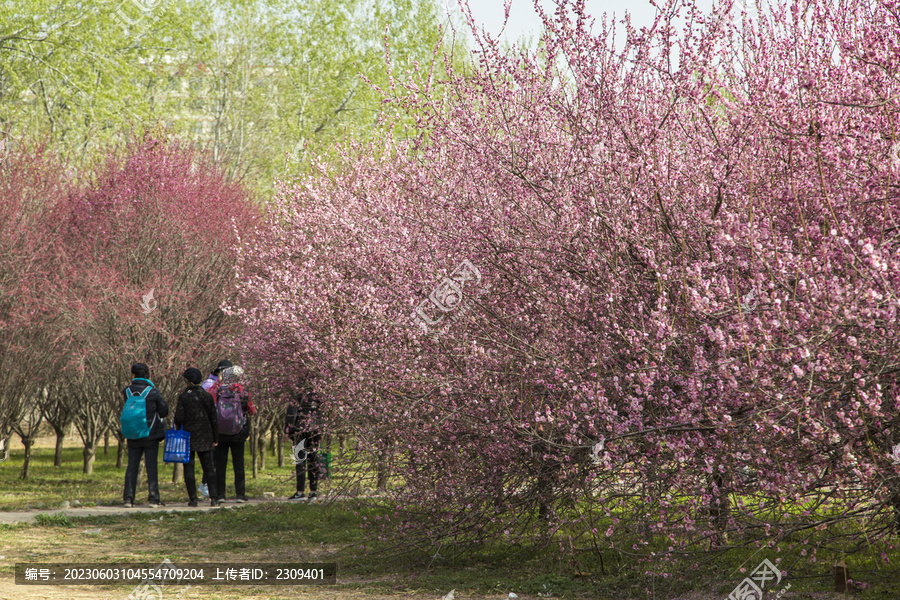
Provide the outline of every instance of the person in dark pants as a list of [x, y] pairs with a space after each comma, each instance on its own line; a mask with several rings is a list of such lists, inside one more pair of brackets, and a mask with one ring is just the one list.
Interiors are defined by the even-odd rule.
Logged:
[[[150, 508], [156, 508], [162, 505], [158, 482], [158, 453], [160, 441], [165, 438], [165, 419], [169, 411], [167, 403], [149, 379], [150, 373], [149, 367], [142, 363], [135, 363], [131, 368], [131, 372], [134, 376], [132, 383], [123, 390], [126, 405], [120, 418], [123, 434], [127, 440], [128, 460], [125, 476], [123, 499], [124, 506], [131, 508], [134, 503], [140, 459], [144, 458], [148, 482], [148, 502]], [[140, 413], [135, 420], [134, 406]]]
[[[244, 453], [244, 447], [250, 431], [249, 419], [255, 412], [255, 408], [248, 392], [242, 387], [241, 380], [243, 373], [243, 368], [236, 366], [222, 370], [217, 401], [218, 431], [218, 444], [215, 448], [215, 469], [217, 477], [217, 490], [219, 502], [224, 502], [226, 494], [228, 454], [231, 453], [234, 471], [236, 500], [240, 503], [247, 501], [245, 486]], [[222, 413], [223, 407], [223, 401], [233, 396], [239, 399], [243, 415], [243, 422], [238, 432], [233, 434], [228, 433], [222, 428], [225, 424]]]
[[211, 506], [219, 506], [213, 452], [218, 440], [218, 428], [216, 411], [212, 396], [200, 386], [202, 375], [197, 368], [188, 368], [183, 375], [188, 387], [179, 395], [173, 423], [190, 433], [190, 461], [184, 466], [184, 479], [189, 497], [189, 506], [198, 506], [198, 501], [195, 474], [195, 452], [201, 464], [204, 478], [210, 490]]
[[317, 500], [317, 486], [319, 475], [318, 449], [322, 437], [320, 409], [321, 399], [311, 386], [304, 385], [294, 402], [288, 404], [287, 411], [285, 433], [290, 437], [294, 451], [294, 459], [296, 471], [296, 492], [289, 500], [306, 501], [305, 487], [307, 472], [309, 476], [310, 493], [308, 498], [311, 503]]
[[[201, 387], [212, 395], [214, 405], [215, 404], [216, 396], [220, 374], [222, 370], [233, 366], [232, 362], [224, 358], [201, 384]], [[215, 498], [216, 494], [210, 495], [205, 470], [199, 490], [200, 494], [205, 498], [210, 497]]]

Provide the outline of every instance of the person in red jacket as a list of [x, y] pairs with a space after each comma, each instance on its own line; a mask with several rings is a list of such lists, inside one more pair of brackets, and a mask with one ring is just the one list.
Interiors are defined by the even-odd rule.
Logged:
[[[233, 363], [227, 359], [223, 359], [218, 363], [216, 367], [201, 384], [202, 389], [208, 392], [212, 397], [214, 404], [219, 386], [221, 372], [225, 369], [232, 367]], [[199, 490], [200, 495], [204, 498], [210, 497], [210, 496], [205, 470], [203, 476]], [[215, 493], [212, 497], [217, 497]]]
[[[217, 401], [217, 413], [219, 430], [218, 435], [218, 444], [215, 448], [215, 468], [217, 483], [218, 502], [224, 502], [226, 496], [228, 455], [230, 450], [234, 470], [236, 499], [239, 503], [247, 501], [245, 485], [244, 456], [245, 443], [249, 436], [250, 428], [249, 417], [255, 414], [256, 410], [251, 398], [241, 383], [244, 371], [241, 367], [237, 366], [222, 370]], [[243, 421], [237, 434], [224, 432], [223, 428], [227, 423], [222, 414], [223, 404], [222, 400], [233, 395], [239, 399], [243, 415]]]

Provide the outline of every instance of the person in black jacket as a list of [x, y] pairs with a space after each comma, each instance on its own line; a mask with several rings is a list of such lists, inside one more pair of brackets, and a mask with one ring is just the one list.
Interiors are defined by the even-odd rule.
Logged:
[[294, 460], [296, 471], [296, 492], [289, 500], [306, 501], [305, 486], [307, 472], [309, 476], [310, 491], [309, 501], [314, 502], [317, 497], [317, 486], [319, 475], [318, 449], [322, 437], [320, 409], [321, 400], [318, 394], [308, 385], [304, 385], [296, 399], [288, 405], [287, 410], [285, 433], [290, 436], [294, 450]]
[[189, 497], [189, 506], [198, 506], [198, 501], [195, 474], [195, 452], [199, 459], [203, 472], [203, 477], [210, 489], [211, 507], [219, 506], [214, 463], [213, 449], [218, 441], [218, 429], [216, 409], [211, 394], [201, 387], [202, 374], [198, 369], [191, 367], [184, 372], [183, 376], [187, 383], [187, 387], [179, 396], [174, 418], [174, 425], [190, 432], [190, 460], [184, 467], [184, 479]]
[[134, 439], [127, 438], [128, 462], [125, 474], [123, 505], [129, 508], [133, 506], [139, 466], [142, 457], [144, 457], [148, 482], [148, 502], [150, 508], [156, 508], [162, 504], [159, 491], [157, 462], [160, 441], [165, 438], [165, 419], [169, 411], [167, 403], [149, 379], [150, 373], [149, 367], [142, 363], [136, 363], [130, 368], [134, 378], [131, 384], [122, 391], [127, 404], [130, 389], [131, 394], [142, 394], [148, 386], [152, 388], [146, 395], [146, 420], [150, 430], [147, 436]]

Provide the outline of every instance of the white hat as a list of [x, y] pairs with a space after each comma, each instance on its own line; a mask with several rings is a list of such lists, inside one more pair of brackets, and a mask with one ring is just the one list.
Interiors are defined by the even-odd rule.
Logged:
[[239, 381], [242, 377], [245, 371], [239, 366], [234, 366], [223, 370], [221, 374], [222, 379], [224, 383], [231, 383]]

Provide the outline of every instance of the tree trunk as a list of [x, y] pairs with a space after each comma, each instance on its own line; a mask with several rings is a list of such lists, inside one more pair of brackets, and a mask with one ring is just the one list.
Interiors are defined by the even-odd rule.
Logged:
[[108, 428], [104, 435], [104, 456], [108, 456], [110, 438], [110, 434]]
[[252, 478], [256, 479], [258, 475], [257, 454], [257, 441], [259, 434], [257, 430], [251, 429], [251, 434], [249, 439], [250, 443], [251, 458], [252, 468]]
[[388, 458], [390, 454], [389, 449], [384, 449], [379, 454], [377, 465], [377, 482], [376, 486], [378, 492], [383, 492], [386, 490], [389, 476], [389, 462]]
[[183, 463], [174, 463], [173, 467], [172, 484], [180, 484], [183, 480], [184, 467]]
[[124, 457], [126, 450], [126, 441], [123, 437], [117, 436], [117, 448], [116, 465], [116, 469], [121, 469], [124, 465]]
[[277, 444], [275, 435], [270, 435], [269, 440], [268, 448], [269, 452], [272, 456], [277, 456], [277, 450], [276, 446]]
[[89, 475], [93, 474], [93, 469], [96, 452], [96, 443], [94, 442], [84, 443], [83, 456], [83, 473]]
[[266, 451], [266, 441], [265, 432], [260, 432], [257, 439], [258, 450], [257, 452], [259, 460], [259, 470], [265, 470]]
[[890, 501], [891, 502], [894, 514], [894, 519], [895, 533], [900, 537], [900, 485], [896, 489]]
[[343, 456], [345, 449], [345, 437], [343, 434], [339, 434], [338, 437], [338, 448], [339, 452], [338, 456], [341, 457]]
[[283, 436], [278, 435], [277, 438], [277, 445], [276, 443], [277, 451], [277, 464], [279, 468], [284, 467], [285, 458], [284, 447], [284, 443]]
[[28, 478], [29, 474], [31, 451], [34, 441], [34, 440], [31, 436], [20, 437], [24, 448], [24, 457], [21, 478], [24, 480]]
[[65, 436], [65, 430], [62, 428], [58, 428], [54, 426], [54, 431], [56, 435], [56, 439], [54, 459], [54, 467], [61, 467], [63, 462], [63, 448]]
[[714, 471], [709, 488], [709, 492], [711, 497], [709, 509], [713, 527], [716, 532], [716, 538], [714, 541], [718, 547], [727, 544], [727, 523], [730, 517], [730, 501], [725, 483], [725, 479], [721, 473]]

